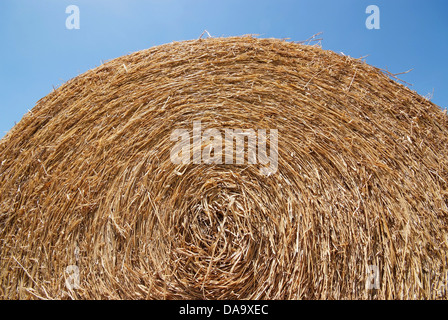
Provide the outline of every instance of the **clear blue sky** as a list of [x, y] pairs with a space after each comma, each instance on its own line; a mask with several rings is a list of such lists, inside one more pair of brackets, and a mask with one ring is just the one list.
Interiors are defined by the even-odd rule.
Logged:
[[[262, 37], [289, 38], [293, 41], [304, 40], [319, 32], [323, 32], [323, 48], [357, 57], [369, 55], [366, 59], [367, 63], [398, 73], [413, 68], [413, 72], [400, 76], [405, 81], [413, 84], [412, 89], [423, 95], [434, 93], [432, 101], [443, 108], [448, 107], [448, 0], [256, 0], [160, 0], [156, 1], [144, 0], [0, 0], [0, 138], [4, 135], [38, 100], [69, 79], [99, 65], [104, 61], [136, 51], [169, 42], [198, 38], [206, 28], [213, 36], [231, 36], [247, 34], [258, 34]], [[377, 5], [380, 9], [380, 30], [368, 30], [365, 25], [367, 5]], [[80, 30], [70, 30], [66, 29], [66, 7], [73, 4], [80, 8]]]

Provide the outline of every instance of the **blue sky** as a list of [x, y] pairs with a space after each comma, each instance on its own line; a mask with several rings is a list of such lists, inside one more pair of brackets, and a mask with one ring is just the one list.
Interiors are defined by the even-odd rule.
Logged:
[[[400, 76], [402, 80], [414, 85], [410, 88], [422, 95], [433, 94], [432, 101], [443, 108], [448, 107], [448, 56], [448, 0], [284, 0], [159, 0], [155, 1], [145, 0], [0, 0], [0, 138], [41, 98], [66, 81], [106, 61], [129, 53], [165, 43], [198, 38], [205, 29], [213, 36], [231, 36], [247, 34], [258, 34], [263, 37], [289, 38], [293, 41], [304, 40], [319, 32], [323, 32], [322, 48], [346, 54], [356, 58], [369, 55], [365, 60], [370, 64], [397, 73], [414, 68], [412, 72]], [[368, 5], [377, 5], [380, 10], [380, 30], [368, 30], [364, 24], [368, 16], [365, 12]], [[68, 15], [65, 11], [68, 5], [77, 5], [80, 10], [80, 30], [68, 30], [65, 23]]]

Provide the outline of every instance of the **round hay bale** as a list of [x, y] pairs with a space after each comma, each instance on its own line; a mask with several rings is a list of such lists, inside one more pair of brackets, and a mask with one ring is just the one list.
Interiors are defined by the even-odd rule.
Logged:
[[[0, 298], [149, 299], [391, 299], [446, 298], [448, 226], [448, 118], [440, 108], [366, 63], [316, 47], [273, 39], [234, 37], [204, 39], [167, 44], [116, 58], [69, 81], [42, 99], [0, 142]], [[265, 129], [267, 154], [279, 156], [274, 169], [267, 173], [261, 153], [244, 154], [244, 162], [219, 162], [216, 133], [231, 128], [256, 132], [259, 140]], [[173, 132], [178, 129], [186, 135], [181, 153], [176, 148]], [[190, 155], [186, 162], [173, 163], [173, 156]], [[194, 126], [200, 121], [200, 139], [194, 141]], [[278, 132], [277, 148], [268, 133]], [[205, 137], [206, 129], [215, 129], [213, 139]], [[206, 164], [205, 154], [217, 161]]]

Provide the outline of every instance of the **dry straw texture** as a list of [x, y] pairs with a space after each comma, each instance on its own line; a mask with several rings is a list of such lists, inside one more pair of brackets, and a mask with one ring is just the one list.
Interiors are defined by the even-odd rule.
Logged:
[[[201, 39], [158, 46], [112, 60], [69, 81], [42, 99], [0, 142], [0, 298], [151, 299], [247, 299], [446, 298], [447, 269], [448, 185], [448, 118], [440, 108], [366, 63], [312, 46], [278, 40], [247, 37]], [[278, 129], [278, 171], [270, 176], [260, 175], [260, 165], [175, 165], [170, 161], [171, 133], [176, 128], [191, 128], [194, 120], [201, 120], [203, 128], [233, 128]], [[366, 290], [368, 265], [377, 265], [380, 273], [380, 289]], [[66, 284], [70, 264], [79, 267], [80, 288], [69, 290]]]

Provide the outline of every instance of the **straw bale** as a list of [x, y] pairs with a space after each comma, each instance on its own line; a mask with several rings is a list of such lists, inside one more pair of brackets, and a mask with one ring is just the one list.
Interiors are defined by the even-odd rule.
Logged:
[[[245, 36], [202, 39], [166, 44], [114, 59], [70, 80], [43, 98], [0, 142], [0, 298], [7, 299], [425, 299], [446, 299], [448, 227], [448, 121], [441, 108], [396, 81], [379, 69], [353, 58], [305, 44]], [[201, 121], [203, 128], [278, 129], [278, 170], [272, 175], [261, 175], [260, 164], [173, 164], [169, 156], [175, 142], [170, 140], [171, 131], [180, 128], [191, 129], [194, 121]], [[371, 265], [378, 268], [380, 286], [369, 291], [366, 287]], [[69, 287], [67, 281], [72, 280], [69, 265], [79, 268], [79, 287]]]

